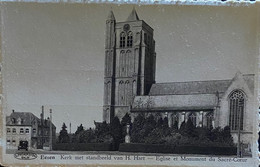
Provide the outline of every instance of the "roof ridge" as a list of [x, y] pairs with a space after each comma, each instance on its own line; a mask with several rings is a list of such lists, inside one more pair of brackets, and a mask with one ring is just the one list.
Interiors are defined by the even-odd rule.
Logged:
[[232, 79], [227, 79], [225, 80], [210, 80], [196, 81], [185, 81], [171, 82], [157, 83], [155, 83], [152, 85], [157, 84], [164, 84], [177, 83], [183, 83], [196, 82], [206, 82], [219, 81], [232, 81]]

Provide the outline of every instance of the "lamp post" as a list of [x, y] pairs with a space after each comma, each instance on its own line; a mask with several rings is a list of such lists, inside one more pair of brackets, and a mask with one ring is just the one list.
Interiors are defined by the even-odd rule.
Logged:
[[49, 119], [50, 123], [50, 127], [49, 125], [50, 129], [50, 134], [49, 132], [50, 136], [49, 143], [49, 148], [51, 152], [52, 148], [52, 109], [50, 109], [50, 121]]
[[241, 144], [241, 119], [242, 115], [241, 117], [242, 111], [242, 109], [243, 105], [242, 108], [239, 102], [238, 110], [239, 114], [238, 129], [238, 138], [237, 153], [237, 157], [241, 157], [240, 158], [242, 157]]

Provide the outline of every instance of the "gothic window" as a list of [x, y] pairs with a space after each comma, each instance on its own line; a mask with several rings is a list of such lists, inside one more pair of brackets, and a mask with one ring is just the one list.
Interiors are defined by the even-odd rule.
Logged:
[[7, 133], [10, 133], [11, 131], [11, 129], [9, 128], [7, 128]]
[[29, 134], [29, 130], [30, 129], [26, 128], [25, 133], [28, 134]]
[[191, 113], [189, 116], [189, 117], [191, 120], [194, 126], [196, 126], [196, 113]]
[[244, 111], [245, 97], [242, 91], [237, 90], [233, 92], [229, 97], [230, 110], [229, 125], [232, 131], [233, 130], [238, 130], [240, 126], [240, 130], [243, 130], [243, 123]]
[[106, 84], [106, 104], [110, 104], [110, 100], [111, 90], [111, 83], [109, 80]]
[[108, 75], [108, 71], [110, 67], [109, 66], [109, 51], [106, 52], [105, 63], [105, 71], [106, 77]]
[[126, 76], [130, 76], [131, 72], [131, 67], [132, 69], [131, 62], [131, 58], [132, 60], [131, 55], [131, 51], [128, 50], [126, 53], [125, 58], [126, 59], [125, 68]]
[[119, 76], [124, 76], [125, 72], [125, 51], [121, 51], [120, 53], [119, 62]]
[[16, 140], [13, 139], [12, 142], [13, 145], [16, 145]]
[[124, 48], [125, 46], [125, 44], [126, 36], [124, 32], [123, 31], [120, 35], [120, 48]]
[[120, 81], [119, 84], [118, 98], [118, 103], [119, 105], [123, 105], [124, 103], [123, 104], [124, 98], [124, 87], [123, 89], [124, 85], [123, 86], [124, 82], [122, 81]]
[[34, 133], [36, 133], [36, 129], [34, 127], [33, 132]]
[[125, 98], [125, 104], [128, 105], [129, 103], [129, 87], [130, 89], [129, 81], [126, 81], [125, 84], [125, 96], [124, 94]]
[[131, 31], [130, 31], [127, 36], [127, 47], [132, 47], [133, 43], [133, 35]]
[[206, 120], [207, 128], [211, 128], [213, 125], [212, 126], [213, 119], [214, 115], [213, 117], [213, 112], [210, 112], [206, 114]]
[[16, 132], [16, 128], [13, 128], [12, 131], [13, 134], [17, 133]]
[[136, 81], [134, 79], [133, 84], [133, 95], [135, 96], [137, 92], [135, 91], [137, 91], [136, 88]]

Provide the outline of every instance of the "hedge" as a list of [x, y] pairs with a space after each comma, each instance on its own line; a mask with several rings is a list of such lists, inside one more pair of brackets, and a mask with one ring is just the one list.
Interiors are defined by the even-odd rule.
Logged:
[[53, 150], [72, 151], [112, 151], [113, 149], [113, 145], [110, 143], [57, 143], [53, 145]]
[[183, 154], [195, 154], [214, 155], [236, 155], [236, 147], [212, 147], [192, 146], [177, 146], [173, 145], [157, 144], [152, 144], [134, 143], [121, 143], [119, 147], [119, 151], [124, 152], [134, 152], [153, 153], [164, 153]]

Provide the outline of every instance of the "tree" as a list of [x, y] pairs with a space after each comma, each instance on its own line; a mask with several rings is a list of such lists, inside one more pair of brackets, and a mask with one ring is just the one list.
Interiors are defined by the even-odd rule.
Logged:
[[84, 129], [81, 123], [80, 126], [78, 126], [76, 131], [75, 134], [76, 135], [83, 131], [84, 131]]
[[69, 141], [69, 136], [67, 131], [67, 127], [65, 123], [63, 123], [62, 128], [61, 130], [58, 139], [59, 137], [59, 143], [68, 143]]
[[151, 113], [144, 121], [144, 124], [142, 129], [143, 133], [141, 134], [143, 134], [143, 138], [145, 137], [150, 133], [156, 128], [156, 122], [154, 117]]
[[122, 127], [123, 126], [126, 126], [128, 123], [130, 126], [131, 122], [131, 118], [129, 114], [127, 112], [122, 119], [121, 122]]
[[194, 137], [195, 135], [194, 131], [196, 127], [194, 125], [190, 118], [189, 118], [186, 124], [184, 129], [184, 133], [185, 135], [190, 137]]
[[184, 131], [186, 126], [186, 122], [184, 120], [181, 124], [180, 129], [179, 127], [179, 131], [182, 135]]
[[73, 134], [72, 141], [72, 142], [76, 142], [77, 143], [81, 141], [79, 141], [80, 139], [80, 135], [83, 131], [84, 133], [84, 128], [81, 123], [79, 127], [78, 125], [76, 132]]
[[94, 129], [93, 131], [90, 127], [89, 129], [81, 131], [80, 132], [78, 135], [79, 135], [79, 143], [90, 143], [94, 140], [96, 136], [95, 137]]
[[115, 149], [118, 149], [120, 142], [122, 142], [122, 127], [118, 118], [119, 117], [114, 117], [111, 122], [110, 125], [110, 134], [112, 135], [114, 144], [115, 144]]
[[162, 126], [162, 127], [167, 129], [169, 127], [168, 122], [168, 117], [166, 117], [163, 119]]
[[141, 133], [142, 130], [144, 125], [145, 119], [143, 115], [139, 114], [134, 120], [132, 125], [131, 132], [131, 141], [133, 142], [140, 143], [143, 138], [142, 134]]
[[175, 119], [175, 121], [172, 127], [173, 130], [178, 130], [178, 123]]
[[159, 128], [163, 126], [163, 122], [164, 122], [162, 118], [163, 117], [160, 117], [157, 122], [156, 128], [157, 127]]

